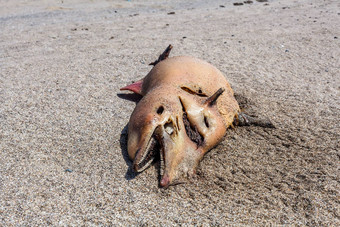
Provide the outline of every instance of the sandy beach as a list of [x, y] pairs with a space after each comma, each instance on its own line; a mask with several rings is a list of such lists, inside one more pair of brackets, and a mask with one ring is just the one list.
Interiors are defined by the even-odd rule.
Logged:
[[[314, 0], [224, 1], [216, 0], [164, 1], [120, 0], [104, 1], [0, 0], [0, 226], [108, 226], [112, 225], [163, 226], [289, 225], [314, 226], [340, 226], [340, 220], [340, 19], [340, 3], [336, 0]], [[229, 129], [222, 143], [208, 153], [199, 165], [197, 176], [186, 183], [164, 189], [159, 187], [159, 172], [156, 164], [137, 176], [132, 170], [126, 147], [127, 132], [126, 127], [136, 102], [118, 88], [144, 77], [152, 68], [148, 64], [156, 59], [170, 43], [174, 46], [170, 56], [191, 55], [209, 62], [221, 70], [230, 83], [243, 110], [250, 114], [270, 119], [277, 128], [271, 129], [252, 126]]]

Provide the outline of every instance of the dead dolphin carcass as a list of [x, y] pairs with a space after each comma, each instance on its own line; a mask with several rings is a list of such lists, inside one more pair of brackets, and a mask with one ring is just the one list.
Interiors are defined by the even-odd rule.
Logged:
[[170, 45], [159, 57], [157, 61], [151, 63], [154, 67], [145, 78], [120, 89], [124, 90], [130, 90], [143, 96], [131, 115], [128, 127], [128, 154], [133, 163], [134, 171], [140, 172], [148, 168], [158, 154], [160, 156], [161, 168], [161, 177], [160, 186], [166, 187], [181, 179], [194, 174], [199, 162], [207, 152], [219, 143], [225, 134], [228, 127], [234, 123], [244, 125], [251, 123], [241, 112], [237, 101], [234, 96], [234, 92], [222, 73], [218, 69], [206, 62], [193, 57], [181, 56], [168, 58], [172, 46]]

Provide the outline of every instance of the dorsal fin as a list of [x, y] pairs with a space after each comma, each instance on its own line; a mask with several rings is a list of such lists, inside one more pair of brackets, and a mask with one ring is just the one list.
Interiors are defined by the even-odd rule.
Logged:
[[119, 89], [121, 90], [128, 90], [138, 94], [142, 95], [142, 91], [143, 79], [142, 79], [140, 80], [139, 80], [133, 83], [122, 88]]

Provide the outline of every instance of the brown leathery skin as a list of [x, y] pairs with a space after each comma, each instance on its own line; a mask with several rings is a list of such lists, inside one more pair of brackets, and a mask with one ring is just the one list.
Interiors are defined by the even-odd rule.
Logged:
[[[225, 134], [226, 130], [232, 123], [235, 117], [239, 113], [240, 109], [229, 84], [221, 72], [213, 66], [206, 62], [192, 57], [181, 56], [177, 57], [168, 58], [158, 63], [143, 80], [141, 92], [143, 97], [137, 105], [130, 118], [128, 129], [128, 152], [130, 159], [134, 160], [133, 164], [135, 171], [139, 172], [145, 169], [144, 163], [151, 141], [156, 139], [161, 145], [160, 151], [164, 161], [164, 172], [160, 184], [161, 186], [166, 187], [175, 181], [193, 174], [199, 162], [204, 155], [208, 151], [219, 143]], [[213, 105], [206, 103], [207, 98], [212, 95], [221, 87], [224, 91]], [[196, 142], [188, 136], [184, 122], [185, 117], [189, 123], [192, 130], [199, 136]], [[204, 141], [199, 140], [200, 135]], [[151, 165], [149, 160], [147, 165]]]

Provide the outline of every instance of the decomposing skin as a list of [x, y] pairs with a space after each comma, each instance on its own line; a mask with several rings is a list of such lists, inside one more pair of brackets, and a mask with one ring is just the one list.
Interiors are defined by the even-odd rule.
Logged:
[[171, 44], [164, 52], [157, 61], [153, 62], [154, 67], [145, 78], [123, 88], [120, 90], [130, 90], [143, 96], [131, 115], [128, 127], [128, 154], [133, 163], [134, 171], [141, 172], [148, 167], [159, 154], [161, 165], [161, 177], [160, 186], [166, 187], [177, 182], [181, 179], [194, 174], [197, 167], [204, 154], [219, 143], [225, 134], [228, 127], [236, 123], [246, 125], [250, 123], [244, 115], [240, 114], [240, 109], [230, 85], [220, 71], [208, 63], [192, 57], [184, 56], [167, 58], [172, 47]]

